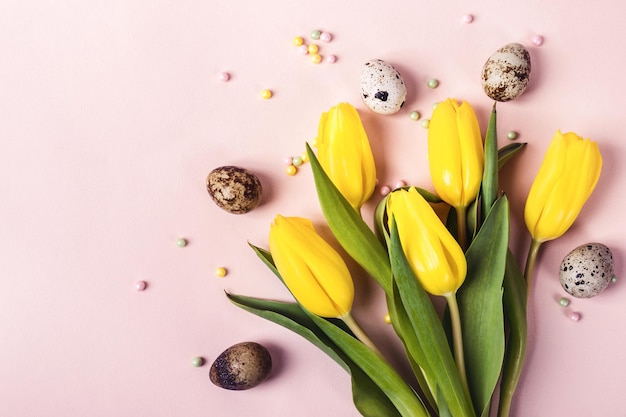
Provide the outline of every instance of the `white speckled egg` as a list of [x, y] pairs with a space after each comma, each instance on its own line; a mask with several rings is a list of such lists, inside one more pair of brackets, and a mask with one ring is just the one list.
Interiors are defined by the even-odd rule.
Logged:
[[405, 83], [399, 72], [391, 65], [380, 59], [374, 59], [365, 63], [362, 69], [360, 83], [363, 102], [369, 109], [376, 113], [386, 115], [393, 114], [399, 111], [405, 103], [407, 91]]
[[482, 75], [482, 85], [485, 92], [492, 99], [497, 101], [504, 102], [512, 100], [521, 95], [525, 90], [529, 82], [531, 70], [531, 66], [530, 55], [523, 45], [516, 43], [510, 43], [499, 49], [490, 56], [483, 66]]
[[600, 243], [589, 243], [580, 246], [571, 251], [563, 260], [560, 267], [559, 277], [561, 284], [566, 292], [577, 298], [590, 298], [602, 292], [609, 284], [614, 274], [613, 269], [614, 263], [612, 253], [608, 247]]

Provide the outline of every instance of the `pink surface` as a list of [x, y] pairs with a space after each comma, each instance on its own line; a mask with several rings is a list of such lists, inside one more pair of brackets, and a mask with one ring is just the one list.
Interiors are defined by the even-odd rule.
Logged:
[[[562, 238], [546, 245], [541, 255], [530, 310], [531, 329], [529, 357], [513, 413], [515, 417], [624, 415], [623, 386], [626, 381], [624, 285], [620, 280], [595, 299], [571, 301], [570, 309], [582, 313], [581, 322], [573, 323], [556, 301], [563, 294], [556, 274], [562, 256], [579, 244], [599, 240], [613, 249], [618, 276], [624, 268], [625, 145], [623, 116], [624, 12], [622, 2], [554, 1], [505, 2], [501, 1], [299, 1], [266, 2], [224, 1], [4, 1], [0, 7], [0, 332], [0, 416], [354, 416], [348, 374], [308, 342], [282, 328], [237, 309], [228, 302], [223, 291], [287, 300], [289, 294], [247, 247], [247, 240], [265, 248], [269, 224], [277, 213], [321, 219], [308, 164], [294, 177], [285, 176], [283, 158], [303, 152], [305, 141], [315, 138], [319, 113], [344, 100], [358, 107], [375, 151], [381, 184], [393, 184], [400, 179], [429, 188], [426, 155], [426, 130], [407, 116], [414, 109], [428, 117], [434, 102], [453, 96], [473, 103], [484, 131], [491, 103], [480, 87], [480, 69], [491, 53], [508, 42], [520, 42], [530, 50], [533, 66], [530, 88], [519, 100], [499, 106], [499, 132], [502, 143], [508, 130], [516, 130], [529, 147], [506, 169], [507, 179], [503, 185], [512, 200], [516, 251], [521, 254], [529, 243], [520, 221], [524, 199], [549, 141], [557, 128], [599, 141], [605, 164], [598, 187], [573, 228]], [[269, 347], [276, 364], [269, 380], [251, 391], [231, 393], [210, 384], [207, 366], [228, 346], [251, 339]], [[210, 169], [227, 164], [241, 165], [259, 174], [265, 188], [263, 205], [247, 215], [235, 216], [218, 209], [209, 198], [203, 182]], [[359, 98], [359, 74], [363, 62], [380, 57], [398, 68], [410, 89], [406, 106], [395, 116], [379, 116], [367, 110]], [[380, 293], [362, 276], [354, 313], [390, 358], [401, 352], [383, 318], [386, 311]], [[333, 33], [332, 43], [320, 43], [323, 54], [336, 54], [337, 63], [313, 65], [291, 45], [292, 38], [318, 28]], [[194, 356], [206, 357], [208, 365], [196, 369], [190, 364]], [[229, 269], [227, 277], [217, 279], [213, 272], [220, 265]], [[265, 87], [275, 91], [270, 101], [259, 98]], [[435, 91], [425, 87], [431, 77], [441, 82]], [[531, 44], [535, 34], [546, 38], [542, 47]], [[179, 236], [189, 239], [185, 249], [175, 246]], [[134, 284], [143, 279], [149, 285], [139, 293]], [[232, 74], [227, 83], [218, 80], [223, 70]], [[476, 17], [470, 25], [462, 21], [466, 12]]]

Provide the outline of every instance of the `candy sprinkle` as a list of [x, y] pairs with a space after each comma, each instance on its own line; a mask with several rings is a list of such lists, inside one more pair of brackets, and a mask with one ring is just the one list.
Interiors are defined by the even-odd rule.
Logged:
[[292, 164], [297, 167], [302, 165], [303, 161], [301, 157], [297, 156], [292, 158]]
[[430, 119], [425, 119], [421, 121], [421, 126], [426, 129], [428, 129], [430, 121], [428, 120]]
[[538, 35], [537, 35], [533, 37], [532, 40], [533, 45], [537, 46], [541, 46], [544, 42], [544, 38], [542, 36]]
[[222, 82], [226, 82], [230, 80], [230, 74], [227, 72], [222, 72], [219, 74], [219, 78]]
[[147, 287], [147, 283], [144, 281], [137, 281], [136, 284], [136, 290], [139, 291], [144, 291]]
[[567, 307], [570, 303], [569, 299], [565, 298], [566, 297], [561, 297], [558, 301], [559, 305], [562, 307]]
[[319, 40], [321, 35], [321, 31], [319, 30], [312, 30], [310, 33], [310, 35], [311, 39], [315, 40]]
[[576, 322], [580, 321], [581, 317], [581, 314], [577, 312], [573, 312], [569, 314], [569, 319], [572, 321]]
[[261, 97], [264, 99], [270, 99], [273, 95], [272, 91], [268, 89], [265, 89], [261, 91]]
[[302, 37], [298, 36], [295, 36], [293, 40], [293, 44], [296, 46], [300, 46], [304, 44], [304, 39]]
[[388, 195], [391, 191], [391, 188], [389, 186], [385, 185], [381, 187], [379, 192], [380, 192], [381, 195], [384, 196]]
[[439, 83], [439, 81], [435, 79], [429, 79], [427, 82], [427, 86], [432, 89], [434, 89], [438, 87]]
[[324, 42], [329, 42], [332, 40], [332, 36], [330, 33], [326, 32], [322, 32], [320, 35], [319, 40], [323, 41]]
[[517, 139], [518, 135], [518, 133], [514, 131], [510, 131], [507, 133], [507, 137], [509, 140], [513, 140]]
[[181, 248], [187, 246], [187, 240], [183, 238], [180, 238], [176, 240], [176, 245]]
[[308, 46], [304, 44], [298, 47], [298, 52], [299, 52], [303, 55], [307, 55], [309, 50]]
[[397, 190], [397, 188], [405, 187], [407, 185], [405, 181], [401, 180], [400, 180], [396, 182], [394, 186]]
[[315, 54], [311, 54], [311, 62], [314, 64], [318, 64], [322, 62], [322, 56], [317, 53], [313, 53]]
[[286, 169], [286, 174], [290, 176], [294, 176], [297, 172], [297, 170], [296, 166], [292, 165], [288, 165]]
[[473, 22], [474, 18], [474, 16], [470, 14], [465, 14], [462, 18], [463, 22], [468, 24]]
[[421, 116], [420, 113], [416, 111], [412, 111], [409, 115], [410, 119], [414, 121], [415, 121], [419, 120]]
[[334, 55], [327, 55], [325, 58], [325, 62], [333, 64], [334, 63], [337, 61], [337, 57]]
[[195, 367], [200, 367], [204, 365], [204, 360], [202, 357], [198, 356], [192, 359], [192, 365]]
[[227, 269], [223, 267], [219, 267], [215, 269], [215, 276], [216, 276], [221, 278], [226, 276], [228, 271], [227, 270]]

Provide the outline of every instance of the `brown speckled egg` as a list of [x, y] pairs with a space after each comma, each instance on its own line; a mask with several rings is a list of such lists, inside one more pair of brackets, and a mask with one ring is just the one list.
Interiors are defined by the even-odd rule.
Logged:
[[491, 55], [483, 66], [481, 82], [484, 90], [487, 95], [494, 100], [501, 102], [511, 101], [521, 95], [525, 90], [529, 82], [531, 70], [531, 66], [530, 55], [523, 45], [516, 43], [510, 43], [499, 49]]
[[252, 210], [259, 204], [262, 194], [262, 188], [261, 183], [257, 176], [243, 168], [232, 166], [223, 166], [215, 169], [208, 174], [206, 182], [207, 189], [214, 202], [221, 208], [230, 213], [237, 214], [243, 214]]
[[244, 390], [252, 388], [258, 385], [266, 379], [271, 371], [272, 361], [269, 351], [263, 346], [254, 342], [244, 342], [231, 346], [219, 355], [210, 368], [210, 379], [212, 383], [219, 387], [230, 390]]
[[613, 269], [614, 264], [612, 253], [608, 247], [600, 243], [589, 243], [580, 246], [571, 251], [563, 260], [560, 267], [559, 278], [564, 290], [575, 297], [582, 298], [590, 298], [602, 292], [609, 284], [614, 274]]

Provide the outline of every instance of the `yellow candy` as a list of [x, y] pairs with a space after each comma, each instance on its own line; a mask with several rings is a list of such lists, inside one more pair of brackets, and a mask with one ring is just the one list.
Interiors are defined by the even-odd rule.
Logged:
[[222, 278], [220, 277], [225, 277], [227, 274], [227, 270], [223, 267], [218, 267], [217, 269], [216, 267], [215, 274], [216, 276]]
[[312, 44], [308, 46], [308, 52], [311, 54], [317, 54], [319, 52], [319, 48], [318, 45], [314, 44]]
[[287, 175], [292, 176], [294, 176], [297, 172], [297, 168], [293, 165], [288, 165], [286, 169], [286, 171]]
[[315, 64], [317, 64], [321, 63], [322, 59], [321, 55], [320, 55], [316, 53], [311, 55], [311, 62]]
[[264, 99], [268, 99], [272, 97], [273, 94], [271, 90], [267, 89], [263, 89], [261, 93], [261, 97]]
[[293, 44], [296, 46], [300, 46], [304, 44], [304, 39], [302, 37], [298, 36], [293, 39]]
[[303, 152], [300, 157], [303, 162], [308, 162], [309, 158], [308, 160], [308, 154], [305, 152]]
[[387, 313], [384, 317], [384, 319], [385, 323], [390, 324], [391, 322], [391, 318], [389, 313]]

